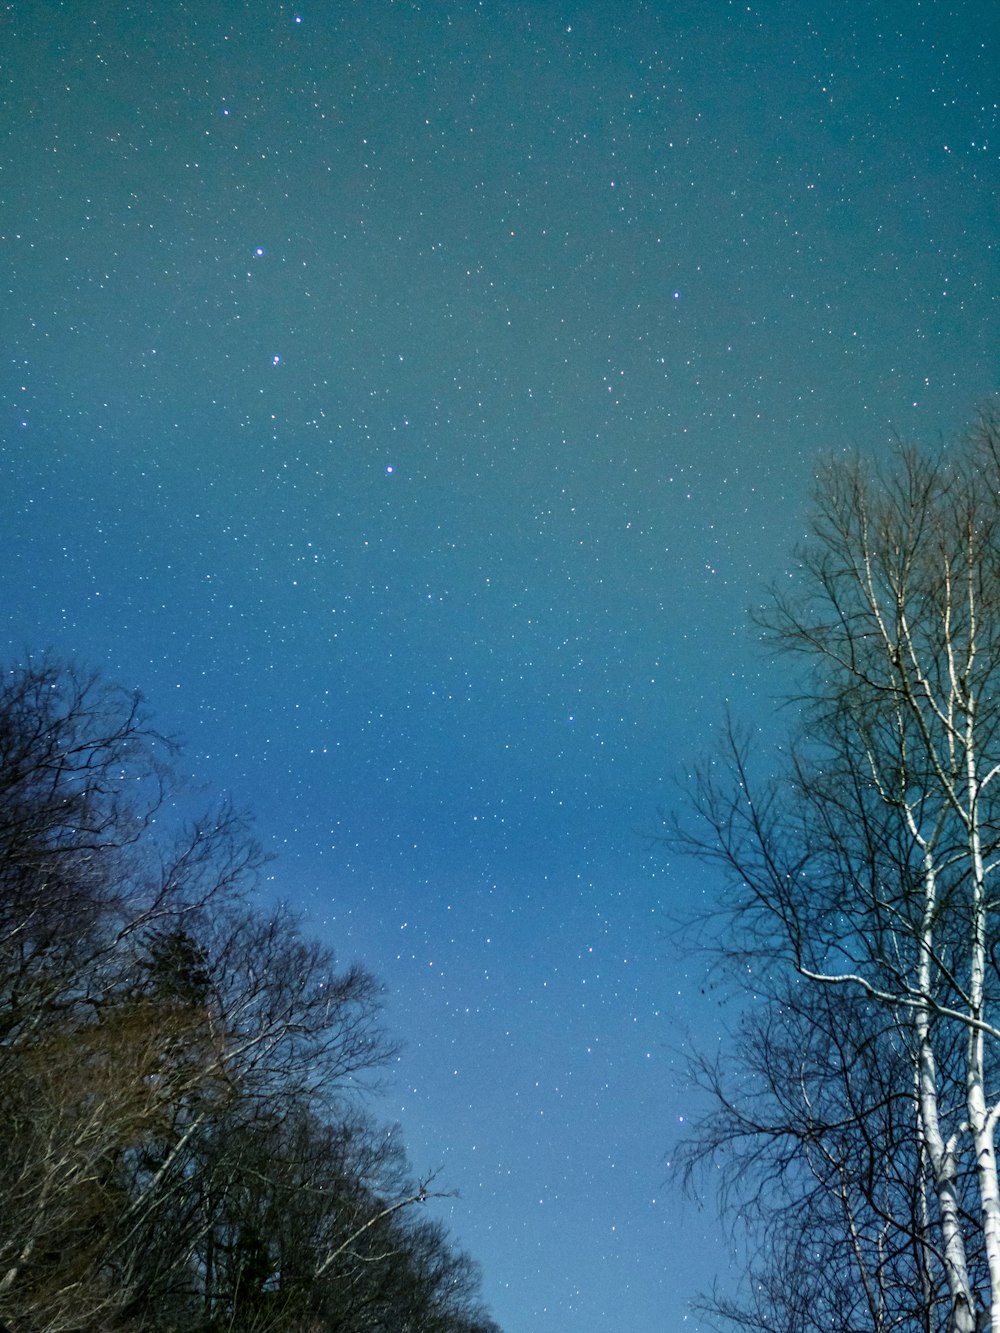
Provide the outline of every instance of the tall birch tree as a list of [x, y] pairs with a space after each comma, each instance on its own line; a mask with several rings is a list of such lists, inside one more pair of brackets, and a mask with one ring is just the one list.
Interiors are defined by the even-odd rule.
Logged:
[[[775, 591], [761, 622], [777, 649], [797, 656], [802, 672], [792, 733], [768, 776], [735, 732], [697, 780], [694, 805], [701, 820], [681, 840], [728, 869], [727, 952], [738, 961], [770, 1018], [758, 1026], [742, 1070], [764, 1061], [768, 1113], [745, 1115], [722, 1078], [715, 1081], [716, 1105], [687, 1151], [689, 1162], [723, 1148], [725, 1123], [772, 1163], [779, 1141], [799, 1171], [823, 1184], [823, 1207], [838, 1199], [823, 1234], [836, 1239], [858, 1289], [872, 1292], [858, 1329], [946, 1329], [950, 1333], [1000, 1332], [1000, 1205], [996, 1145], [1000, 1100], [1000, 800], [1000, 421], [987, 411], [968, 438], [936, 457], [902, 446], [884, 468], [838, 458], [819, 477], [809, 532], [788, 585]], [[876, 1131], [894, 1188], [878, 1197], [870, 1155], [845, 1153], [823, 1160], [836, 1139], [861, 1144]], [[882, 1228], [857, 1229], [859, 1199], [868, 1224], [881, 1213]], [[797, 1010], [799, 1040], [778, 1029]], [[798, 1118], [777, 1113], [783, 1096], [794, 1101]], [[850, 1049], [836, 1053], [834, 1038], [847, 1035]]]

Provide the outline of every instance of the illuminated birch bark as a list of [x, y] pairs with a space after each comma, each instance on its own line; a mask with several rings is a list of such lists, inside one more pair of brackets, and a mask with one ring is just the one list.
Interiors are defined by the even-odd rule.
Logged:
[[[932, 1206], [922, 1222], [914, 1216], [891, 1219], [901, 1234], [913, 1234], [941, 1278], [944, 1323], [951, 1333], [1000, 1332], [1000, 1194], [995, 1135], [1000, 1108], [1000, 898], [998, 894], [1000, 739], [1000, 425], [985, 414], [975, 434], [935, 462], [904, 448], [883, 472], [849, 460], [832, 463], [820, 478], [812, 526], [788, 594], [778, 592], [761, 622], [780, 648], [799, 657], [806, 671], [786, 776], [755, 783], [745, 748], [730, 735], [727, 759], [703, 770], [694, 802], [709, 831], [681, 834], [681, 843], [728, 867], [731, 887], [726, 916], [744, 957], [757, 958], [756, 989], [785, 969], [809, 986], [842, 988], [897, 1022], [911, 1056], [910, 1095]], [[858, 1253], [858, 1236], [844, 1238]]]

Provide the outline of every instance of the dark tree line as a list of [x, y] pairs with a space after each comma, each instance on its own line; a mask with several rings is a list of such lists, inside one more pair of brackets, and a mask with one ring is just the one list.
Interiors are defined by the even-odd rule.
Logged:
[[727, 886], [709, 931], [717, 958], [749, 1000], [730, 1053], [696, 1067], [710, 1107], [680, 1155], [689, 1173], [708, 1165], [750, 1245], [750, 1273], [743, 1297], [708, 1302], [722, 1323], [764, 1333], [978, 1333], [1000, 1333], [1000, 1178], [996, 1156], [1000, 1098], [1000, 422], [987, 410], [968, 437], [935, 457], [903, 446], [883, 469], [842, 457], [823, 470], [794, 576], [775, 592], [761, 623], [776, 649], [792, 655], [802, 668], [788, 731], [764, 758], [734, 726], [695, 782], [695, 819], [674, 830], [673, 841], [723, 867]]
[[480, 1304], [477, 1268], [419, 1206], [432, 1194], [432, 1181], [415, 1179], [395, 1133], [371, 1119], [357, 1092], [393, 1054], [380, 1020], [379, 986], [361, 967], [338, 969], [329, 950], [305, 936], [288, 911], [261, 912], [253, 897], [262, 859], [244, 818], [225, 803], [182, 830], [170, 814], [177, 796], [168, 741], [157, 735], [135, 696], [67, 666], [46, 661], [7, 670], [0, 683], [0, 1326], [18, 1333], [154, 1332], [201, 1333], [500, 1333]]

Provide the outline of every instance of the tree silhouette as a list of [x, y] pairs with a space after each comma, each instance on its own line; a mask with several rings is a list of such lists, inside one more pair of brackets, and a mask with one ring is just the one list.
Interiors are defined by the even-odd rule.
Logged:
[[811, 528], [791, 591], [778, 590], [761, 621], [777, 647], [795, 656], [804, 670], [793, 732], [768, 776], [735, 727], [695, 784], [696, 825], [675, 831], [675, 840], [726, 868], [729, 891], [720, 913], [728, 934], [721, 950], [749, 977], [762, 1017], [745, 1021], [735, 1089], [711, 1075], [715, 1104], [687, 1152], [688, 1164], [738, 1144], [725, 1171], [727, 1189], [742, 1172], [761, 1172], [765, 1197], [758, 1217], [776, 1258], [759, 1272], [755, 1308], [726, 1311], [752, 1328], [829, 1328], [831, 1293], [843, 1328], [1000, 1330], [1000, 1198], [995, 1145], [1000, 1089], [998, 859], [1000, 832], [1000, 428], [988, 412], [962, 444], [935, 460], [904, 446], [885, 471], [838, 459], [820, 477]]
[[[45, 660], [8, 670], [0, 681], [0, 1119], [0, 1323], [23, 1333], [225, 1330], [421, 1329], [457, 1333], [494, 1329], [478, 1304], [476, 1271], [446, 1240], [409, 1217], [431, 1194], [428, 1181], [414, 1181], [396, 1137], [363, 1113], [357, 1098], [394, 1052], [381, 1024], [379, 983], [359, 965], [339, 969], [329, 948], [303, 935], [299, 921], [284, 908], [263, 912], [254, 898], [262, 858], [246, 819], [224, 802], [184, 828], [168, 817], [178, 787], [171, 766], [174, 746], [153, 729], [138, 698], [68, 666]], [[410, 1319], [418, 1293], [423, 1314]]]

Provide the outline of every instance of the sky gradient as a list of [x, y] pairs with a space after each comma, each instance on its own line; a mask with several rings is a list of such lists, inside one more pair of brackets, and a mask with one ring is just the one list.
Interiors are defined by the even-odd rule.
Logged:
[[688, 1036], [710, 1047], [723, 1035], [720, 1004], [665, 929], [712, 897], [711, 876], [651, 845], [649, 831], [728, 706], [767, 729], [784, 682], [745, 628], [744, 609], [789, 566], [818, 454], [847, 447], [879, 452], [895, 434], [932, 443], [956, 434], [998, 384], [998, 13], [975, 3], [617, 3], [201, 0], [199, 4], [16, 4], [1, 13], [0, 274], [5, 338], [0, 385], [0, 636], [8, 659], [51, 648], [142, 690], [163, 729], [180, 734], [193, 778], [257, 809], [259, 836], [275, 854], [268, 891], [300, 907], [314, 931], [385, 980], [390, 1027], [406, 1044], [380, 1113], [401, 1121], [413, 1162], [461, 1192], [440, 1211], [484, 1269], [486, 1297], [506, 1333], [648, 1333], [699, 1326], [684, 1302], [731, 1266], [729, 1245], [712, 1212], [681, 1201], [664, 1157], [690, 1104], [680, 1076]]

